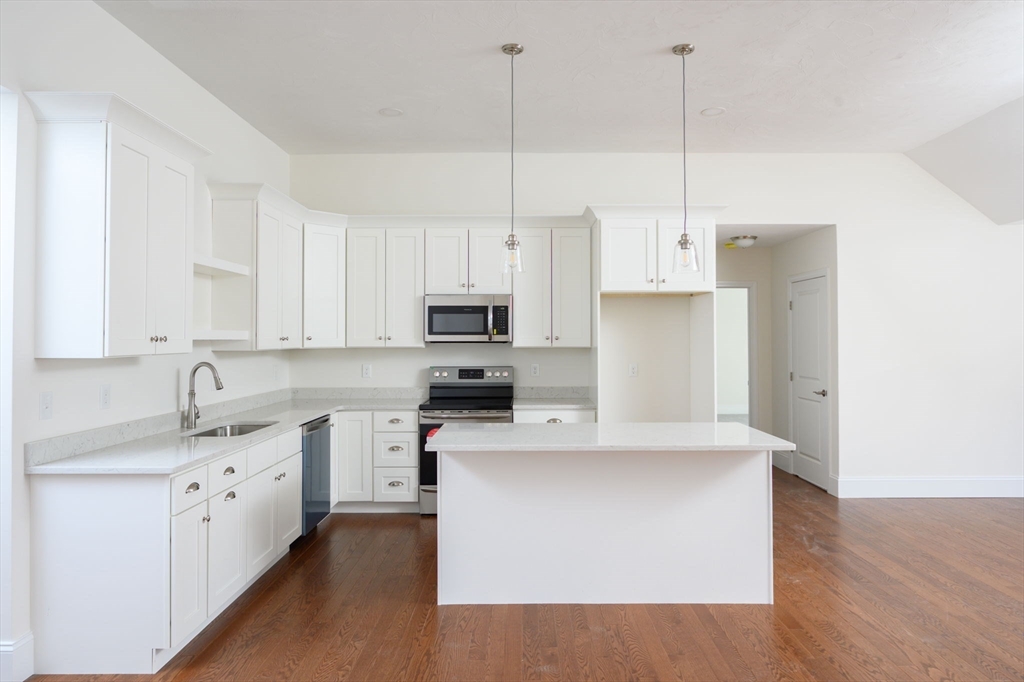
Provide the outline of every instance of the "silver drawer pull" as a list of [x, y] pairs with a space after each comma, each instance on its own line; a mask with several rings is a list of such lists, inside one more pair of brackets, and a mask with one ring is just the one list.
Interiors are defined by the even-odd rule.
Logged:
[[388, 423], [393, 424], [399, 424], [404, 423], [402, 419], [398, 418], [391, 418]]
[[186, 488], [185, 493], [188, 494], [199, 491], [200, 489], [200, 484], [197, 482], [193, 482]]
[[558, 418], [551, 418], [547, 420], [547, 423], [562, 423], [562, 420]]
[[234, 468], [231, 466], [229, 466], [224, 470], [223, 475], [227, 476], [228, 475], [232, 475], [236, 473]]
[[229, 491], [223, 500], [227, 501], [236, 499], [236, 493], [233, 491]]
[[388, 483], [389, 488], [390, 487], [400, 487], [404, 485], [404, 483], [400, 481], [392, 481]]
[[395, 445], [388, 448], [389, 451], [395, 452], [404, 450], [404, 447]]
[[208, 515], [206, 515], [202, 517], [202, 521], [203, 523], [207, 523], [211, 521], [211, 517]]

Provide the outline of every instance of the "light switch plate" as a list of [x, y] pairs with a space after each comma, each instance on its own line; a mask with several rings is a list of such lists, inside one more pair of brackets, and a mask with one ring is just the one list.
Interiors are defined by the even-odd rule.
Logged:
[[108, 383], [100, 386], [99, 401], [99, 405], [100, 409], [109, 409], [111, 405], [111, 387]]
[[628, 377], [638, 377], [638, 366], [635, 362], [628, 365]]
[[53, 414], [53, 393], [50, 391], [40, 393], [39, 404], [39, 416], [40, 420], [47, 420], [52, 418]]

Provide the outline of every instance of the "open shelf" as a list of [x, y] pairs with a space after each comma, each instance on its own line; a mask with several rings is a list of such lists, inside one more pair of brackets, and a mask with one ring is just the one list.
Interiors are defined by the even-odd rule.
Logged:
[[193, 335], [193, 341], [247, 341], [249, 338], [249, 332], [244, 330], [219, 330], [203, 329], [201, 330], [194, 330]]
[[193, 259], [195, 273], [217, 277], [228, 276], [249, 276], [251, 271], [249, 267], [207, 255], [199, 254], [194, 254]]

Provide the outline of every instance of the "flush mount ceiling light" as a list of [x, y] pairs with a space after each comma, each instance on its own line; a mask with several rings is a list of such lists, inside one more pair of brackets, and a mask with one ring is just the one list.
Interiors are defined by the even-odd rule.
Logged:
[[740, 248], [746, 248], [753, 246], [758, 237], [751, 235], [743, 235], [741, 236], [735, 236], [730, 238], [731, 243]]
[[704, 116], [707, 117], [716, 117], [726, 113], [726, 109], [722, 107], [712, 107], [703, 109], [700, 113]]
[[511, 138], [510, 167], [511, 189], [510, 233], [505, 243], [505, 248], [502, 252], [501, 268], [504, 273], [523, 271], [522, 255], [519, 241], [516, 236], [514, 230], [514, 132], [515, 128], [514, 105], [514, 60], [516, 56], [522, 53], [524, 49], [521, 44], [511, 43], [502, 46], [502, 52], [510, 57], [510, 69], [511, 93], [510, 97], [511, 121]]
[[404, 114], [403, 110], [395, 108], [383, 108], [378, 111], [379, 115], [386, 117], [396, 117], [401, 116]]
[[672, 53], [682, 58], [682, 160], [683, 182], [683, 207], [684, 211], [683, 224], [683, 231], [673, 250], [672, 273], [695, 273], [700, 271], [700, 265], [697, 255], [697, 250], [693, 240], [688, 233], [687, 228], [688, 209], [687, 202], [686, 137], [686, 81], [685, 60], [686, 56], [693, 53], [695, 47], [691, 44], [679, 44], [672, 48]]

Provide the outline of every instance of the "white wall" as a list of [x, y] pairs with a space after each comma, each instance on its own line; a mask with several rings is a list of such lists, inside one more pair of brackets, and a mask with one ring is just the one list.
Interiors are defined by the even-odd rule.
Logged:
[[756, 301], [756, 379], [754, 383], [756, 414], [751, 426], [763, 431], [784, 437], [785, 433], [779, 434], [775, 432], [773, 424], [772, 385], [772, 248], [758, 246], [745, 249], [726, 249], [719, 247], [716, 251], [717, 280], [721, 282], [753, 282]]
[[716, 312], [716, 332], [717, 414], [749, 414], [749, 369], [748, 290], [744, 288], [719, 288], [715, 296]]
[[[997, 226], [902, 154], [693, 154], [689, 166], [690, 200], [695, 204], [727, 204], [718, 220], [730, 224], [836, 224], [837, 367], [842, 406], [837, 422], [839, 475], [865, 479], [948, 477], [1019, 481], [1024, 474], [1024, 244], [1021, 228]], [[474, 213], [503, 214], [507, 209], [507, 156], [500, 154], [296, 156], [292, 158], [292, 194], [312, 208], [357, 214]], [[524, 214], [579, 214], [587, 204], [678, 203], [682, 195], [677, 154], [522, 154], [517, 156], [517, 209]]]
[[[9, 645], [29, 632], [29, 592], [27, 487], [22, 471], [24, 442], [167, 412], [183, 406], [187, 370], [199, 360], [213, 360], [220, 370], [226, 389], [214, 395], [211, 381], [204, 376], [199, 385], [201, 403], [214, 402], [288, 386], [288, 369], [284, 354], [215, 355], [201, 345], [190, 355], [94, 361], [62, 360], [37, 361], [33, 358], [35, 126], [30, 110], [22, 97], [19, 153], [14, 304], [14, 411], [12, 435], [13, 461], [2, 464], [11, 467], [15, 517], [10, 546], [0, 546], [0, 566], [11, 574], [11, 582], [0, 585], [0, 646]], [[0, 85], [16, 93], [34, 90], [106, 91], [116, 93], [214, 152], [196, 166], [197, 244], [208, 238], [211, 205], [205, 182], [267, 182], [287, 190], [290, 158], [280, 149], [92, 2], [70, 1], [26, 2], [6, 0], [0, 3]], [[41, 391], [53, 391], [53, 418], [43, 422], [38, 419], [38, 398]], [[112, 385], [112, 408], [98, 410], [99, 385]]]

